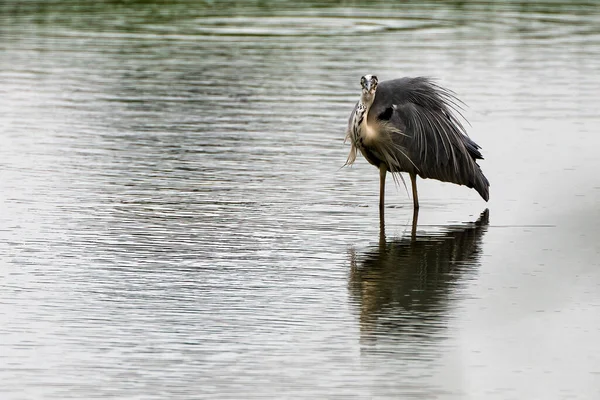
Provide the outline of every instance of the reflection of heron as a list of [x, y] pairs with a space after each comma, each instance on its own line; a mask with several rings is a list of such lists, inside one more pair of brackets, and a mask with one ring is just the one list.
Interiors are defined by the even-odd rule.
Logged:
[[362, 94], [350, 117], [345, 139], [350, 139], [351, 147], [347, 162], [348, 166], [353, 163], [358, 149], [369, 162], [380, 169], [380, 214], [384, 209], [384, 193], [386, 172], [408, 172], [411, 179], [414, 208], [419, 209], [416, 181], [417, 175], [423, 178], [430, 178], [474, 188], [485, 201], [489, 200], [489, 183], [475, 160], [482, 159], [480, 147], [467, 136], [464, 128], [455, 114], [459, 100], [449, 91], [424, 78], [404, 78], [378, 83], [377, 76], [366, 75], [361, 78]]
[[460, 281], [471, 272], [478, 260], [482, 237], [488, 226], [488, 210], [485, 210], [475, 223], [449, 227], [440, 233], [416, 236], [386, 241], [382, 228], [379, 245], [373, 247], [362, 255], [351, 254], [351, 270], [349, 288], [351, 296], [360, 309], [360, 322], [363, 333], [377, 333], [381, 331], [431, 337], [445, 327], [448, 316], [448, 300]]

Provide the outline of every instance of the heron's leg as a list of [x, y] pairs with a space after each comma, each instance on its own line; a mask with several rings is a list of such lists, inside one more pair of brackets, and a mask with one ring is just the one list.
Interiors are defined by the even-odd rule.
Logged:
[[418, 195], [417, 192], [417, 175], [414, 173], [410, 173], [411, 182], [412, 186], [412, 191], [413, 199], [414, 209], [419, 209]]
[[379, 168], [380, 172], [380, 201], [379, 203], [380, 217], [383, 216], [384, 210], [385, 187], [385, 182], [387, 169], [385, 165], [381, 164]]

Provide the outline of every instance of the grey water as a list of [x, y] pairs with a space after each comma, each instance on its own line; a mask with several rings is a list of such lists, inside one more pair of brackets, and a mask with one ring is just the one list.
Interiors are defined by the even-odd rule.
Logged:
[[[596, 2], [265, 2], [93, 2], [4, 0], [0, 5], [0, 399], [382, 398], [429, 399], [600, 399], [600, 4]], [[420, 210], [416, 232], [412, 232], [412, 201], [402, 181], [387, 186], [385, 225], [378, 218], [378, 172], [361, 157], [352, 168], [343, 167], [350, 147], [342, 142], [348, 117], [360, 93], [359, 78], [368, 72], [384, 79], [421, 75], [434, 77], [464, 101], [469, 134], [483, 149], [482, 169], [491, 183], [489, 204], [468, 188], [429, 180], [419, 180]]]

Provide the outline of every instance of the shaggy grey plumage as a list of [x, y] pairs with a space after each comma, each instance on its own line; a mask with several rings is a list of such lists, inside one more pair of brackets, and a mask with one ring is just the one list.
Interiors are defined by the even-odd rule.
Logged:
[[361, 97], [350, 117], [346, 137], [351, 143], [351, 148], [347, 163], [352, 165], [359, 150], [369, 163], [379, 168], [381, 178], [380, 207], [383, 211], [383, 197], [386, 172], [408, 172], [412, 180], [414, 207], [419, 208], [416, 187], [416, 176], [423, 178], [430, 178], [474, 188], [485, 201], [489, 200], [489, 183], [475, 160], [483, 159], [479, 146], [467, 136], [465, 128], [459, 119], [461, 103], [452, 92], [423, 77], [396, 79], [379, 83], [376, 76], [368, 75], [361, 78], [363, 89]]

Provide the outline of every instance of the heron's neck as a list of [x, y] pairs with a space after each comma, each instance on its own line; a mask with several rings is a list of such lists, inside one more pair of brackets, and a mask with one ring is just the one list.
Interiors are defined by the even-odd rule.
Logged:
[[353, 139], [356, 147], [361, 148], [367, 143], [371, 143], [376, 136], [376, 131], [370, 129], [366, 120], [371, 106], [373, 102], [373, 96], [363, 93], [358, 103], [354, 120]]
[[368, 96], [362, 93], [359, 103], [360, 108], [364, 109], [366, 113], [370, 108], [371, 106], [373, 101], [373, 97], [372, 96]]
[[[374, 98], [374, 93], [368, 93], [363, 92], [361, 95], [359, 103], [359, 111], [362, 111], [362, 115], [364, 116], [368, 115], [368, 113], [373, 102]], [[361, 118], [361, 123], [363, 119], [364, 118]]]

